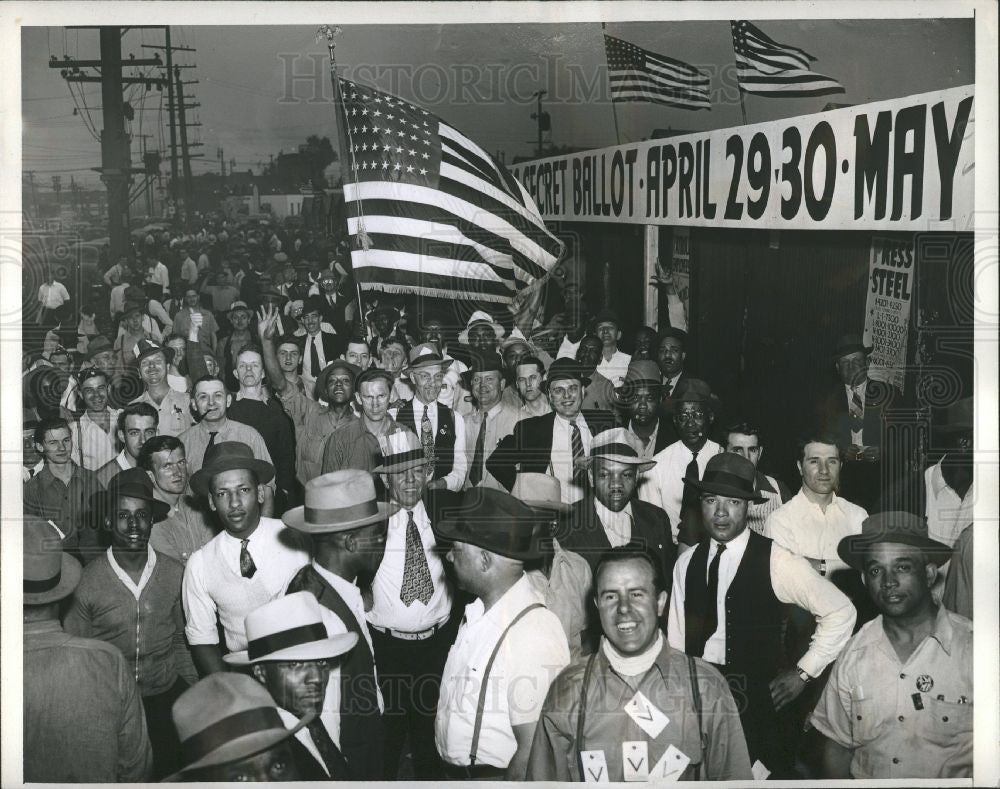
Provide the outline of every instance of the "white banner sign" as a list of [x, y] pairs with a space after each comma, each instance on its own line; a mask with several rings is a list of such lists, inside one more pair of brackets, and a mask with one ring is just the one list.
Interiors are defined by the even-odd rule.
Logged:
[[902, 392], [904, 383], [907, 341], [912, 297], [916, 286], [915, 245], [914, 238], [890, 238], [875, 236], [872, 241], [870, 261], [864, 335], [864, 344], [874, 348], [869, 358], [869, 377], [893, 385]]
[[974, 123], [974, 85], [955, 88], [765, 123], [641, 142], [520, 163], [510, 170], [530, 192], [546, 220], [781, 229], [968, 230], [973, 209]]

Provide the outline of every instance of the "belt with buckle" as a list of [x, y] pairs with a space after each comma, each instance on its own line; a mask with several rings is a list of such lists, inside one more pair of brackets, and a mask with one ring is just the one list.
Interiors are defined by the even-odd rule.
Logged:
[[440, 623], [425, 630], [414, 632], [402, 631], [391, 628], [382, 627], [369, 623], [371, 628], [385, 635], [402, 640], [415, 641], [420, 641], [428, 639], [444, 627], [444, 623]]

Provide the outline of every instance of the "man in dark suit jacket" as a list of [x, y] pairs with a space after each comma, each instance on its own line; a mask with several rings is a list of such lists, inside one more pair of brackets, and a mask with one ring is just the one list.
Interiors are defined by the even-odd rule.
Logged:
[[321, 316], [323, 321], [331, 325], [338, 335], [343, 336], [350, 334], [346, 313], [346, 308], [353, 301], [350, 297], [339, 292], [340, 276], [338, 272], [329, 268], [321, 271], [317, 283], [318, 297], [322, 304]]
[[621, 427], [605, 431], [593, 439], [590, 456], [585, 460], [591, 489], [560, 521], [556, 536], [562, 546], [583, 556], [594, 571], [602, 554], [613, 547], [627, 545], [648, 552], [662, 570], [664, 578], [670, 578], [677, 555], [672, 539], [669, 518], [660, 507], [634, 498], [638, 476], [654, 464], [640, 457], [638, 443], [634, 436]]
[[841, 473], [842, 491], [844, 496], [871, 511], [875, 510], [883, 486], [882, 469], [889, 466], [883, 462], [882, 449], [885, 444], [884, 411], [891, 403], [896, 390], [889, 384], [868, 378], [868, 355], [873, 347], [864, 345], [857, 334], [846, 334], [839, 339], [831, 356], [840, 381], [819, 404], [816, 420], [821, 430], [837, 438], [838, 446], [845, 447], [845, 462]]
[[628, 368], [623, 384], [615, 389], [615, 402], [618, 425], [625, 428], [638, 441], [641, 457], [648, 460], [675, 440], [677, 436], [670, 417], [661, 403], [663, 386], [660, 372], [656, 363], [650, 360], [637, 360], [633, 359]]
[[519, 422], [511, 435], [503, 439], [486, 463], [488, 471], [506, 488], [510, 491], [518, 472], [549, 473], [560, 481], [564, 503], [572, 504], [583, 497], [586, 486], [586, 469], [575, 462], [584, 458], [594, 436], [613, 426], [613, 415], [609, 412], [583, 411], [581, 407], [588, 378], [572, 358], [555, 359], [549, 369], [544, 387], [554, 412]]
[[339, 357], [346, 349], [346, 338], [331, 331], [332, 326], [324, 330], [322, 314], [327, 302], [320, 296], [310, 296], [306, 301], [300, 319], [303, 327], [295, 332], [302, 340], [302, 355], [299, 372], [304, 378], [307, 393], [312, 391], [312, 386], [322, 370], [331, 362]]

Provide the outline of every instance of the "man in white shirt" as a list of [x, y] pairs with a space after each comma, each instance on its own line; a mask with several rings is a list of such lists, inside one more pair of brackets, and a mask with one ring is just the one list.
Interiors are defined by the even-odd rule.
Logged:
[[310, 591], [323, 606], [331, 610], [360, 641], [341, 663], [341, 692], [340, 699], [341, 729], [340, 748], [347, 761], [351, 780], [383, 780], [385, 776], [383, 702], [379, 689], [371, 636], [367, 623], [362, 593], [356, 584], [359, 574], [368, 577], [376, 573], [385, 552], [388, 519], [398, 511], [398, 505], [378, 502], [373, 477], [368, 471], [345, 469], [316, 477], [305, 485], [304, 504], [285, 513], [283, 520], [287, 526], [312, 537], [313, 560], [299, 571], [288, 584], [287, 593]]
[[281, 595], [293, 575], [309, 561], [301, 541], [278, 520], [262, 516], [263, 486], [274, 477], [274, 466], [256, 457], [249, 446], [236, 442], [220, 442], [209, 448], [200, 470], [191, 477], [190, 484], [195, 494], [206, 498], [210, 509], [218, 515], [224, 530], [189, 557], [185, 568], [182, 596], [187, 623], [185, 631], [195, 663], [202, 675], [225, 669], [219, 642], [217, 619], [223, 627], [229, 652], [246, 649], [245, 617], [250, 612]]
[[542, 558], [535, 532], [547, 522], [526, 505], [504, 492], [481, 487], [464, 491], [459, 501], [447, 508], [434, 530], [438, 537], [453, 542], [446, 557], [452, 562], [459, 585], [477, 598], [466, 607], [464, 620], [444, 668], [435, 724], [437, 748], [445, 764], [446, 776], [453, 779], [523, 780], [534, 732], [550, 683], [570, 659], [566, 636], [557, 616], [545, 608], [542, 596], [533, 586], [524, 571], [524, 562]]
[[96, 474], [102, 485], [106, 487], [111, 480], [119, 471], [137, 467], [139, 454], [145, 442], [157, 434], [158, 412], [153, 406], [144, 402], [130, 403], [119, 412], [116, 422], [116, 435], [123, 448], [119, 454], [99, 468]]
[[54, 275], [50, 270], [46, 282], [39, 287], [37, 298], [40, 307], [38, 323], [43, 325], [57, 322], [60, 311], [64, 304], [70, 300], [70, 296], [65, 286], [55, 279]]
[[198, 276], [198, 265], [190, 256], [187, 250], [183, 248], [179, 250], [179, 259], [181, 260], [180, 273], [180, 279], [189, 285], [193, 285], [197, 282]]
[[[250, 666], [251, 675], [267, 689], [278, 706], [278, 713], [287, 728], [295, 730], [295, 736], [331, 780], [349, 780], [349, 768], [337, 743], [340, 738], [339, 689], [339, 657], [351, 651], [358, 644], [358, 635], [344, 631], [342, 623], [336, 622], [331, 629], [325, 622], [334, 615], [322, 607], [310, 592], [297, 592], [274, 600], [249, 613], [244, 621], [249, 649], [225, 655], [226, 664], [242, 667]], [[313, 717], [306, 726], [297, 728], [298, 721], [308, 715]]]
[[164, 297], [163, 294], [168, 292], [170, 283], [169, 273], [167, 267], [160, 261], [154, 258], [149, 258], [147, 261], [147, 268], [146, 283], [159, 286], [161, 289], [158, 301], [162, 301]]
[[546, 369], [541, 359], [535, 356], [527, 356], [520, 359], [514, 371], [514, 381], [521, 401], [520, 410], [525, 418], [551, 413], [551, 407], [545, 394], [543, 385]]
[[602, 342], [602, 357], [596, 368], [597, 372], [605, 377], [616, 387], [620, 386], [623, 382], [632, 356], [619, 350], [618, 343], [622, 334], [617, 314], [609, 310], [600, 310], [591, 323], [590, 332], [596, 335]]
[[467, 453], [470, 460], [469, 472], [466, 487], [484, 486], [502, 490], [503, 486], [486, 470], [486, 462], [501, 440], [512, 433], [515, 426], [525, 415], [502, 397], [507, 390], [502, 361], [496, 354], [475, 354], [470, 361], [470, 367], [462, 377], [479, 408], [464, 416]]
[[76, 457], [74, 458], [83, 468], [95, 472], [113, 459], [117, 453], [116, 432], [119, 411], [108, 407], [108, 372], [95, 368], [86, 368], [79, 373], [79, 387], [86, 409], [77, 422], [72, 423], [72, 434]]
[[426, 466], [420, 442], [411, 431], [403, 431], [378, 437], [383, 463], [374, 472], [382, 474], [391, 504], [400, 508], [389, 517], [384, 556], [372, 582], [372, 607], [367, 613], [382, 694], [386, 704], [384, 757], [387, 779], [395, 779], [407, 737], [413, 762], [413, 778], [417, 780], [441, 779], [441, 766], [434, 742], [434, 711], [437, 705], [441, 674], [458, 622], [452, 618], [452, 594], [432, 528], [435, 507], [427, 493]]
[[700, 379], [684, 378], [667, 404], [679, 439], [652, 457], [656, 464], [646, 475], [639, 497], [662, 508], [670, 519], [673, 538], [682, 554], [700, 540], [700, 512], [693, 491], [685, 488], [684, 478], [697, 479], [703, 475], [710, 459], [724, 449], [708, 437], [719, 402], [707, 384]]
[[[760, 499], [753, 487], [756, 472], [751, 462], [733, 453], [722, 453], [711, 458], [701, 478], [688, 481], [698, 494], [705, 536], [696, 548], [681, 555], [674, 568], [667, 637], [671, 646], [715, 665], [744, 694], [740, 714], [751, 760], [758, 761], [776, 778], [794, 778], [794, 746], [801, 726], [789, 706], [839, 654], [850, 637], [856, 612], [846, 596], [810, 568], [807, 562], [747, 528], [746, 519], [748, 502]], [[808, 650], [790, 667], [785, 663], [784, 605], [790, 603], [812, 613], [817, 629]]]

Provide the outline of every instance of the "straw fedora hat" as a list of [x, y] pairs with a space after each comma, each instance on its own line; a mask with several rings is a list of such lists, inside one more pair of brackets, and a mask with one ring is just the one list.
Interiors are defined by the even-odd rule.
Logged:
[[81, 575], [81, 564], [63, 550], [59, 533], [50, 523], [38, 517], [28, 515], [23, 520], [23, 604], [41, 605], [58, 601], [70, 595], [78, 585]]
[[561, 501], [561, 484], [557, 478], [541, 473], [533, 472], [519, 472], [511, 489], [511, 495], [531, 507], [548, 511], [567, 512], [571, 509], [571, 505]]
[[614, 428], [602, 432], [593, 437], [590, 456], [579, 459], [576, 464], [585, 467], [590, 467], [596, 457], [638, 467], [637, 471], [642, 472], [650, 469], [656, 465], [655, 461], [641, 459], [637, 440], [626, 428]]
[[283, 522], [289, 527], [305, 533], [327, 533], [348, 531], [377, 522], [386, 520], [398, 511], [398, 505], [377, 501], [373, 474], [364, 470], [349, 469], [320, 475], [305, 484], [304, 505], [291, 509], [282, 516]]
[[245, 617], [245, 628], [249, 648], [222, 656], [225, 662], [232, 665], [244, 666], [265, 661], [309, 661], [333, 658], [350, 651], [357, 643], [358, 637], [356, 633], [329, 634], [323, 620], [323, 610], [313, 594], [307, 590], [286, 595], [261, 606]]
[[447, 369], [453, 364], [453, 360], [444, 358], [435, 345], [430, 343], [425, 343], [414, 346], [409, 353], [409, 363], [403, 371], [405, 375], [413, 371], [428, 367], [439, 367], [443, 370]]
[[398, 473], [417, 466], [423, 466], [427, 463], [425, 453], [418, 437], [411, 430], [405, 429], [386, 435], [379, 436], [378, 440], [382, 456], [382, 463], [371, 473]]
[[180, 695], [172, 706], [172, 717], [179, 736], [183, 767], [181, 772], [164, 780], [173, 781], [186, 772], [238, 761], [271, 748], [292, 736], [316, 717], [315, 713], [306, 714], [293, 728], [286, 728], [273, 699], [263, 685], [250, 677], [236, 672], [217, 672], [209, 675]]
[[505, 334], [505, 328], [494, 320], [494, 318], [488, 313], [481, 310], [476, 310], [470, 317], [465, 328], [459, 332], [457, 340], [461, 344], [468, 345], [468, 335], [470, 330], [473, 326], [481, 323], [490, 325], [494, 332], [496, 340], [501, 340]]

